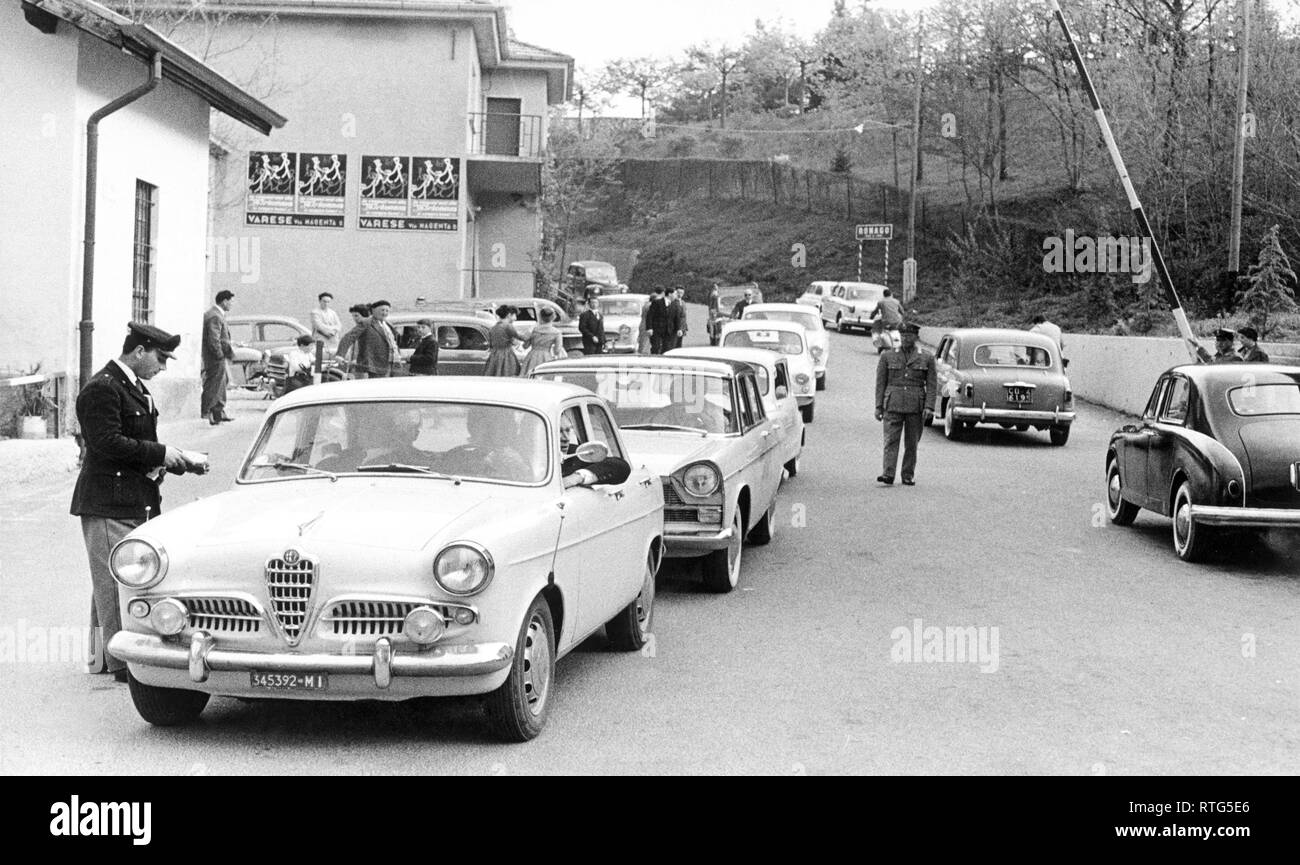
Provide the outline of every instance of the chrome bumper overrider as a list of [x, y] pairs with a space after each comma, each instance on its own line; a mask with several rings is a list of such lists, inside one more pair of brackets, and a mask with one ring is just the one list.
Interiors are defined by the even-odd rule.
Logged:
[[730, 527], [716, 531], [695, 532], [688, 534], [675, 534], [665, 526], [665, 556], [670, 557], [689, 556], [726, 548], [734, 537], [734, 530]]
[[1047, 422], [1058, 425], [1072, 423], [1076, 416], [1076, 412], [1055, 410], [1050, 411], [995, 408], [988, 408], [986, 403], [980, 407], [952, 406], [950, 410], [955, 418], [962, 420], [989, 421]]
[[1190, 510], [1191, 520], [1201, 525], [1264, 528], [1300, 528], [1300, 509], [1277, 509], [1219, 506], [1191, 505]]
[[107, 651], [124, 662], [156, 667], [188, 670], [189, 678], [196, 683], [206, 682], [210, 672], [326, 673], [344, 675], [372, 675], [378, 688], [387, 688], [393, 677], [467, 677], [494, 673], [507, 667], [513, 659], [514, 649], [507, 643], [492, 643], [440, 646], [416, 653], [395, 654], [390, 640], [382, 637], [375, 642], [372, 653], [355, 655], [267, 653], [220, 649], [210, 634], [200, 631], [193, 634], [187, 643], [169, 642], [158, 636], [122, 631], [111, 639]]

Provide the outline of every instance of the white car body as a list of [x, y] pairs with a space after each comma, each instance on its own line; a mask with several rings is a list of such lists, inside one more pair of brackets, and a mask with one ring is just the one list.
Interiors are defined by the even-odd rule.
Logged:
[[723, 326], [719, 345], [725, 347], [764, 348], [780, 353], [787, 358], [793, 378], [792, 388], [806, 424], [812, 422], [814, 413], [816, 382], [815, 367], [810, 345], [804, 327], [789, 322], [752, 320], [730, 321]]
[[[658, 476], [636, 467], [622, 484], [565, 487], [561, 472], [560, 417], [606, 415], [610, 453], [627, 458], [628, 450], [606, 404], [582, 388], [516, 379], [436, 376], [388, 378], [320, 385], [292, 392], [274, 403], [232, 489], [162, 514], [135, 529], [122, 544], [139, 539], [162, 551], [156, 580], [131, 587], [119, 573], [122, 626], [108, 650], [128, 663], [137, 710], [153, 724], [181, 723], [151, 716], [149, 709], [178, 691], [201, 711], [208, 695], [309, 700], [401, 700], [431, 696], [489, 694], [489, 703], [514, 681], [539, 604], [549, 608], [553, 625], [550, 651], [533, 662], [549, 665], [641, 600], [662, 556], [663, 498]], [[494, 449], [455, 444], [473, 412], [516, 420], [517, 476], [486, 477]], [[401, 414], [411, 423], [412, 447], [428, 457], [427, 471], [384, 461], [362, 473], [388, 417]], [[486, 579], [457, 593], [435, 575], [438, 559], [453, 548], [481, 552]], [[422, 610], [438, 614], [435, 633], [413, 631], [411, 617]], [[150, 614], [169, 604], [182, 606], [170, 632]], [[289, 684], [297, 674], [312, 677], [300, 686]], [[452, 477], [457, 459], [469, 466]]]
[[[608, 294], [599, 298], [606, 337], [607, 352], [616, 353], [635, 353], [640, 341], [642, 309], [649, 300], [649, 295], [630, 293]], [[623, 312], [635, 307], [635, 312]]]
[[805, 304], [773, 303], [765, 303], [748, 306], [742, 316], [742, 321], [749, 320], [786, 321], [798, 324], [804, 327], [815, 369], [818, 390], [825, 389], [826, 375], [830, 346], [829, 336], [819, 315]]
[[810, 306], [820, 311], [825, 298], [829, 296], [833, 289], [838, 283], [834, 281], [815, 281], [810, 284], [802, 295], [795, 302], [801, 305]]
[[877, 305], [887, 287], [879, 284], [860, 282], [840, 282], [835, 284], [821, 305], [821, 318], [827, 327], [833, 326], [837, 331], [844, 332], [852, 328], [870, 331], [872, 325], [871, 320], [875, 313]]

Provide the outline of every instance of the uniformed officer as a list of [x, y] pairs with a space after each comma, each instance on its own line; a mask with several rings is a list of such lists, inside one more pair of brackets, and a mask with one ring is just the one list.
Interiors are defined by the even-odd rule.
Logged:
[[[91, 627], [101, 649], [121, 627], [118, 590], [109, 567], [110, 550], [133, 529], [162, 510], [159, 486], [165, 471], [177, 474], [207, 471], [204, 456], [157, 442], [156, 428], [158, 413], [145, 382], [164, 369], [182, 339], [158, 328], [132, 322], [121, 353], [83, 386], [76, 400], [76, 411], [85, 446], [81, 469], [73, 493], [70, 512], [80, 518], [90, 567], [93, 590]], [[105, 654], [105, 670], [119, 681], [127, 681], [126, 664]]]
[[1189, 340], [1198, 357], [1202, 362], [1216, 364], [1242, 362], [1242, 358], [1234, 351], [1234, 344], [1237, 334], [1232, 329], [1218, 329], [1216, 333], [1216, 350], [1213, 356], [1194, 340]]
[[1247, 326], [1240, 329], [1238, 334], [1241, 344], [1239, 355], [1244, 362], [1251, 363], [1270, 363], [1269, 355], [1258, 347], [1258, 333], [1255, 328]]
[[876, 384], [876, 419], [884, 421], [884, 444], [883, 473], [876, 480], [885, 485], [893, 485], [901, 436], [904, 444], [902, 483], [913, 486], [917, 447], [924, 423], [932, 419], [934, 398], [937, 392], [937, 374], [933, 355], [916, 349], [919, 325], [908, 323], [900, 329], [902, 348], [885, 352], [878, 361]]

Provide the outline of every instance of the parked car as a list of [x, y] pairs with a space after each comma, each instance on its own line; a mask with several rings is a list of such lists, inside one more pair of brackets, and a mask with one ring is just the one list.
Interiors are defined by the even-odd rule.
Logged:
[[489, 326], [496, 321], [495, 310], [502, 305], [514, 306], [518, 311], [515, 328], [522, 337], [527, 338], [538, 321], [542, 308], [550, 308], [556, 317], [553, 323], [562, 333], [563, 344], [567, 353], [582, 354], [582, 343], [577, 324], [563, 307], [550, 299], [535, 297], [507, 297], [503, 298], [484, 298], [469, 300], [436, 302], [433, 306], [433, 311], [458, 312], [486, 318]]
[[933, 408], [934, 416], [943, 420], [944, 435], [950, 440], [961, 440], [969, 429], [980, 423], [996, 424], [1007, 429], [1048, 431], [1052, 445], [1066, 445], [1076, 415], [1071, 387], [1055, 342], [1044, 335], [1023, 330], [974, 328], [954, 330], [942, 336], [934, 357], [939, 387]]
[[840, 282], [835, 284], [823, 301], [820, 308], [822, 321], [842, 333], [855, 328], [867, 333], [872, 329], [871, 320], [875, 313], [877, 305], [887, 287], [878, 284], [859, 282]]
[[806, 305], [783, 303], [755, 303], [746, 308], [741, 320], [758, 320], [791, 322], [803, 326], [814, 366], [817, 390], [826, 390], [826, 375], [830, 344], [829, 337], [819, 315], [809, 309]]
[[589, 289], [595, 289], [602, 295], [622, 293], [628, 291], [628, 286], [618, 281], [616, 268], [608, 262], [589, 260], [571, 262], [565, 270], [565, 286], [574, 297], [583, 297]]
[[787, 358], [793, 377], [792, 388], [805, 423], [813, 423], [815, 411], [815, 365], [810, 345], [803, 327], [790, 322], [757, 320], [738, 320], [725, 323], [721, 332], [720, 345], [724, 347], [759, 348], [780, 353]]
[[751, 303], [763, 303], [763, 294], [755, 282], [742, 285], [719, 287], [718, 310], [716, 316], [711, 313], [708, 323], [708, 329], [711, 345], [717, 345], [720, 338], [722, 325], [727, 322], [733, 320], [732, 313], [735, 305], [743, 299], [746, 291], [751, 291], [753, 295]]
[[780, 438], [781, 460], [787, 477], [794, 478], [799, 472], [802, 452], [806, 444], [805, 426], [792, 387], [792, 378], [787, 357], [768, 350], [725, 347], [695, 346], [669, 350], [664, 356], [702, 359], [743, 361], [754, 367], [767, 415], [773, 421], [773, 434]]
[[820, 313], [825, 298], [830, 295], [834, 288], [839, 283], [832, 281], [813, 281], [796, 300], [797, 304], [813, 307]]
[[[469, 313], [426, 312], [391, 312], [387, 322], [396, 329], [398, 348], [404, 364], [408, 363], [420, 339], [418, 321], [433, 319], [439, 347], [438, 376], [482, 376], [485, 370], [489, 353], [488, 332], [494, 321]], [[517, 347], [515, 352], [522, 357], [524, 353], [522, 347]]]
[[645, 464], [662, 479], [666, 556], [703, 558], [704, 585], [714, 592], [731, 592], [739, 582], [744, 538], [752, 544], [770, 543], [776, 528], [776, 496], [784, 468], [779, 438], [763, 401], [754, 367], [739, 361], [639, 355], [573, 358], [545, 363], [534, 372], [536, 378], [579, 385], [606, 399], [626, 437], [635, 465]]
[[245, 459], [232, 490], [175, 509], [143, 524], [113, 549], [110, 564], [121, 589], [123, 627], [108, 649], [128, 664], [130, 693], [140, 715], [153, 725], [176, 725], [198, 717], [212, 694], [249, 698], [399, 701], [426, 696], [485, 695], [491, 727], [503, 739], [523, 742], [541, 732], [550, 710], [556, 662], [603, 625], [615, 649], [639, 650], [652, 631], [655, 573], [663, 551], [663, 496], [654, 474], [639, 468], [619, 484], [566, 487], [561, 459], [607, 464], [609, 455], [626, 459], [627, 447], [605, 404], [583, 388], [509, 379], [422, 377], [343, 382], [295, 391], [274, 404]]
[[1140, 421], [1122, 427], [1111, 436], [1106, 461], [1108, 515], [1114, 525], [1131, 525], [1142, 508], [1172, 518], [1173, 551], [1186, 562], [1200, 561], [1213, 551], [1222, 532], [1229, 530], [1300, 529], [1300, 366], [1255, 364], [1179, 365], [1159, 376]]
[[234, 358], [231, 362], [231, 386], [254, 390], [265, 388], [274, 392], [273, 384], [266, 379], [267, 367], [273, 353], [278, 351], [282, 353], [294, 349], [298, 336], [310, 334], [312, 330], [290, 316], [248, 314], [227, 316], [226, 322], [230, 331], [234, 354]]
[[604, 321], [607, 351], [617, 353], [631, 353], [636, 351], [641, 339], [641, 316], [643, 307], [649, 300], [649, 295], [628, 293], [627, 294], [605, 295], [600, 298], [600, 306]]

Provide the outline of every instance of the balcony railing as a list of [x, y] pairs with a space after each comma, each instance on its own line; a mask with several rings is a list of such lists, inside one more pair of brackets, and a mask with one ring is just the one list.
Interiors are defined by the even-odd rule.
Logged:
[[477, 155], [494, 155], [539, 158], [543, 155], [542, 126], [542, 116], [507, 113], [486, 113], [469, 113], [468, 118], [471, 135], [470, 153]]

